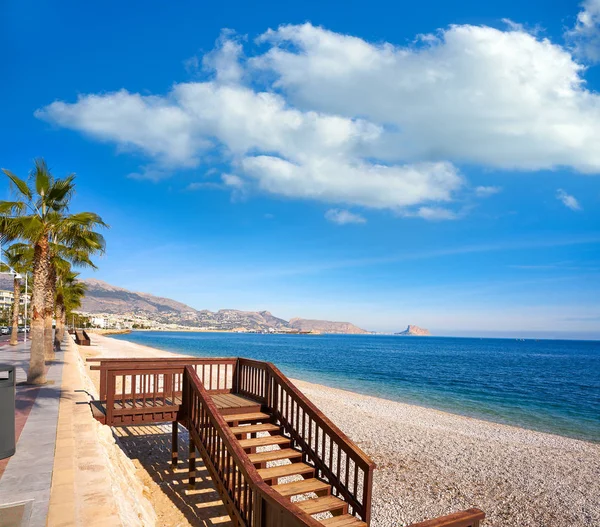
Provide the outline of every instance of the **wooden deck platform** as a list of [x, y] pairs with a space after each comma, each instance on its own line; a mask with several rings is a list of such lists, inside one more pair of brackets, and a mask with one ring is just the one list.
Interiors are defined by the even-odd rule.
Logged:
[[[165, 419], [158, 419], [166, 422], [172, 422], [171, 414], [178, 408], [181, 403], [181, 396], [176, 396], [172, 398], [158, 399], [154, 399], [150, 396], [146, 397], [137, 396], [134, 400], [131, 395], [126, 395], [124, 402], [119, 399], [115, 400], [116, 408], [114, 412], [131, 414], [138, 410], [153, 414], [152, 422], [156, 422], [156, 412], [164, 409]], [[248, 397], [230, 393], [210, 395], [213, 401], [223, 416], [234, 415], [239, 413], [260, 412], [261, 407], [261, 403]], [[94, 417], [103, 424], [105, 424], [106, 412], [106, 401], [101, 401], [95, 400], [90, 403]], [[143, 422], [145, 419], [141, 419], [137, 422]]]

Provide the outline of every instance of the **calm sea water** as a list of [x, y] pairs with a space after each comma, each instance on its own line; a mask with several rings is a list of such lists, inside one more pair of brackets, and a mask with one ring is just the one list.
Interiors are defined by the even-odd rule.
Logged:
[[600, 442], [600, 341], [527, 340], [456, 338], [417, 338], [386, 336], [320, 335], [315, 336], [169, 332], [136, 332], [114, 337], [175, 352], [203, 356], [241, 356], [274, 362], [288, 376], [326, 385], [484, 419], [596, 442]]

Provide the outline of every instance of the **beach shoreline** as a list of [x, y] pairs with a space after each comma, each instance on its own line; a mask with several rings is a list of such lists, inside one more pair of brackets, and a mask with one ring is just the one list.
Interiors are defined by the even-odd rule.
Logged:
[[[393, 401], [301, 380], [292, 380], [312, 401], [378, 464], [374, 482], [373, 527], [403, 525], [470, 507], [479, 507], [487, 513], [486, 526], [585, 526], [600, 524], [600, 509], [596, 498], [600, 493], [600, 445], [585, 441], [445, 412], [440, 410]], [[118, 357], [162, 357], [183, 355], [131, 342], [98, 335], [89, 350], [79, 349], [87, 356]], [[97, 386], [97, 372], [87, 372]]]

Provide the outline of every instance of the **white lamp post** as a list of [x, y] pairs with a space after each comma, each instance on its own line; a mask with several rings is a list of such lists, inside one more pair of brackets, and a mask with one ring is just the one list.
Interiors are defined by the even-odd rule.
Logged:
[[[28, 275], [26, 272], [25, 277], [25, 301], [24, 324], [24, 346], [26, 345], [27, 339], [27, 325], [28, 303]], [[20, 280], [23, 278], [20, 274], [11, 269], [11, 274], [14, 273], [14, 277]]]

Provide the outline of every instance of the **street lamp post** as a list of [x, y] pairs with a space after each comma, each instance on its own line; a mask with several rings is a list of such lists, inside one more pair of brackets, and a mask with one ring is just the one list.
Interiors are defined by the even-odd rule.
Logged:
[[[24, 324], [24, 347], [26, 346], [27, 340], [27, 326], [28, 304], [28, 275], [29, 274], [25, 273], [25, 301]], [[23, 278], [21, 274], [17, 273], [11, 268], [11, 274], [13, 274], [14, 278], [21, 280]]]

